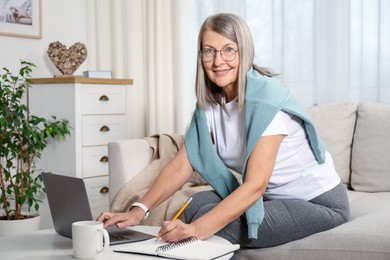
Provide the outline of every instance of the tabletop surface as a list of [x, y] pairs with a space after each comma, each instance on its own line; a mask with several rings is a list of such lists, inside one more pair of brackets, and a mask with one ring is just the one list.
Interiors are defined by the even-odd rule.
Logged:
[[[73, 259], [72, 240], [69, 238], [58, 235], [53, 229], [49, 229], [45, 230], [42, 230], [32, 233], [20, 235], [0, 237], [0, 259], [15, 260], [29, 259], [30, 260], [45, 260], [54, 259], [58, 260], [67, 259]], [[130, 259], [129, 254], [112, 252], [116, 246], [110, 246], [110, 248], [101, 254], [97, 259], [108, 259], [113, 260]], [[159, 227], [147, 226], [138, 226], [130, 228], [132, 229], [153, 235], [157, 234]], [[132, 260], [139, 259], [139, 260], [146, 259], [156, 259], [156, 257], [150, 256], [132, 254], [131, 257]], [[208, 241], [223, 243], [229, 243], [226, 239], [214, 236], [208, 239]], [[232, 257], [233, 253], [221, 258], [222, 259], [229, 259]]]

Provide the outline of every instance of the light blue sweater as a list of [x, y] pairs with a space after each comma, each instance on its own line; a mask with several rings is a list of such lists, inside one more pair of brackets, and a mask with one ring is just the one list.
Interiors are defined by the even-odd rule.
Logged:
[[[242, 176], [245, 177], [248, 160], [256, 144], [267, 127], [279, 111], [283, 111], [296, 116], [302, 119], [316, 158], [319, 163], [323, 163], [325, 159], [325, 148], [305, 110], [299, 104], [291, 95], [289, 89], [282, 84], [278, 79], [265, 76], [262, 75], [254, 69], [250, 69], [246, 78], [245, 109], [245, 124], [247, 143], [246, 155], [242, 170]], [[236, 189], [239, 185], [237, 180], [219, 157], [211, 141], [205, 112], [197, 106], [194, 113], [191, 123], [185, 138], [185, 143], [189, 161], [194, 169], [201, 174], [203, 178], [207, 181], [222, 198], [226, 197]], [[261, 196], [246, 212], [246, 216], [248, 227], [248, 239], [257, 239], [258, 228], [262, 222], [264, 215], [263, 200]]]

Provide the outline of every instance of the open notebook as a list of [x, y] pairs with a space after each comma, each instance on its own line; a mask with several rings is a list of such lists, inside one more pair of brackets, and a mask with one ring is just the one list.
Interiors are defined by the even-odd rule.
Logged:
[[122, 246], [115, 247], [113, 251], [118, 252], [151, 255], [175, 259], [197, 260], [214, 259], [233, 252], [239, 249], [239, 244], [226, 244], [206, 241], [198, 240], [194, 237], [191, 237], [175, 243], [167, 243], [160, 240], [153, 239], [129, 244]]

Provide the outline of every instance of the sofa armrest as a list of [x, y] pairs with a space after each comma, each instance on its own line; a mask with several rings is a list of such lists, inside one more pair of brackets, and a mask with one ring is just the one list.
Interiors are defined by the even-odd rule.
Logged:
[[128, 181], [134, 177], [146, 166], [150, 163], [152, 155], [152, 150], [147, 140], [143, 139], [129, 139], [125, 140], [112, 141], [108, 145], [109, 169], [109, 200], [110, 204], [116, 195], [120, 190]]

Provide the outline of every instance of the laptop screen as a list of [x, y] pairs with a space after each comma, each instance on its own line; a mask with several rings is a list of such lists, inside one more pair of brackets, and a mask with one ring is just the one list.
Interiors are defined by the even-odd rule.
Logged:
[[92, 215], [84, 182], [82, 179], [50, 173], [42, 173], [42, 176], [51, 213], [55, 230], [59, 234], [69, 237], [72, 237], [72, 223], [77, 221], [88, 220], [92, 220]]

